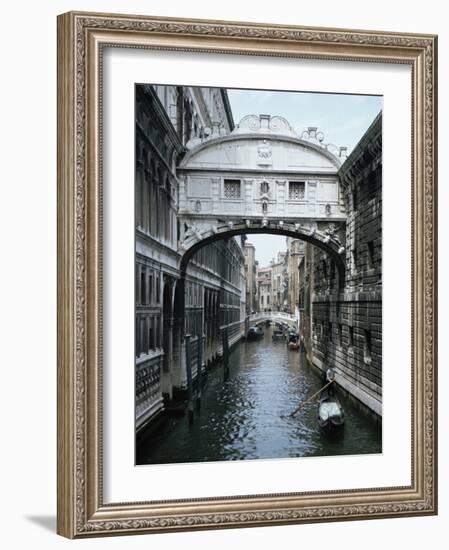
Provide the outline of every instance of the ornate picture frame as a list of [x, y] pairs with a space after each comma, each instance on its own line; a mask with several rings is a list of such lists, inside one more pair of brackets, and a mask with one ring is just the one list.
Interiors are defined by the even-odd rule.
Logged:
[[[230, 22], [71, 12], [58, 17], [58, 533], [69, 538], [111, 535], [271, 525], [325, 521], [428, 515], [437, 514], [437, 240], [436, 227], [437, 173], [437, 36], [428, 35], [313, 28]], [[401, 64], [411, 67], [412, 81], [412, 176], [411, 233], [412, 237], [411, 386], [411, 484], [406, 486], [264, 494], [237, 496], [219, 496], [206, 498], [153, 500], [149, 493], [147, 502], [104, 502], [103, 435], [103, 279], [102, 246], [103, 233], [102, 132], [102, 57], [105, 48], [118, 48], [197, 52], [336, 61]]]

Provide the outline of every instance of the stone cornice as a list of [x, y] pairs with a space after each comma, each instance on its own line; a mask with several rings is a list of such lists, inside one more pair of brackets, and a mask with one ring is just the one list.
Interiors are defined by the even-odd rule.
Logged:
[[165, 110], [159, 98], [152, 85], [148, 84], [142, 84], [141, 86], [144, 96], [147, 100], [146, 105], [159, 122], [161, 123], [168, 139], [170, 140], [170, 144], [177, 150], [178, 154], [182, 153], [185, 150], [181, 140]]

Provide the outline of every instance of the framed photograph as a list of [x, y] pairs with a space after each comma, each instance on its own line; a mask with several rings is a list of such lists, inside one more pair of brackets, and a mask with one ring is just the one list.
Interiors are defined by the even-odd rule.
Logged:
[[58, 532], [69, 538], [201, 529], [437, 514], [436, 353], [436, 36], [73, 12], [58, 17]]

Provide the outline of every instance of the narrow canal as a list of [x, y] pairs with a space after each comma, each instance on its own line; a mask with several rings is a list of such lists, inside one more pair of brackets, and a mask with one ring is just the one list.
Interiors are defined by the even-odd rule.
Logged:
[[264, 338], [254, 341], [243, 341], [234, 348], [230, 355], [230, 366], [228, 379], [224, 379], [223, 368], [217, 365], [208, 372], [202, 392], [201, 407], [199, 411], [195, 410], [194, 423], [190, 425], [187, 415], [167, 417], [158, 428], [150, 430], [139, 439], [136, 451], [136, 464], [171, 463], [316, 456], [347, 455], [381, 452], [381, 423], [344, 396], [338, 395], [345, 411], [345, 429], [338, 438], [330, 438], [321, 432], [316, 422], [317, 406], [316, 401], [305, 405], [294, 418], [286, 416], [321, 387], [321, 381], [314, 368], [308, 365], [303, 354], [289, 350], [284, 341], [272, 342], [272, 328], [265, 328]]

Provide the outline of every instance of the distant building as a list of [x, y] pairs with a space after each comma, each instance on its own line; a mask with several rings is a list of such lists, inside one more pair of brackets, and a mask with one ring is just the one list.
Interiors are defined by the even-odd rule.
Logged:
[[289, 277], [288, 270], [288, 256], [287, 251], [279, 251], [276, 260], [273, 259], [268, 266], [258, 268], [257, 286], [258, 300], [258, 311], [288, 311], [288, 291], [289, 285], [288, 281]]
[[246, 313], [250, 314], [257, 311], [258, 307], [257, 284], [257, 270], [258, 264], [255, 258], [255, 249], [254, 245], [248, 242], [245, 242], [243, 250], [244, 252], [246, 283]]
[[272, 310], [279, 311], [286, 309], [287, 305], [286, 297], [288, 292], [288, 280], [287, 257], [287, 251], [280, 251], [278, 254], [277, 259], [270, 262], [272, 285]]
[[258, 311], [263, 312], [267, 311], [271, 311], [272, 307], [272, 272], [271, 267], [264, 267], [258, 269], [257, 283], [258, 305]]
[[287, 241], [288, 273], [288, 310], [299, 319], [299, 304], [300, 282], [300, 273], [299, 269], [300, 263], [305, 253], [305, 242], [298, 239], [294, 239], [288, 236]]

